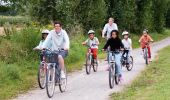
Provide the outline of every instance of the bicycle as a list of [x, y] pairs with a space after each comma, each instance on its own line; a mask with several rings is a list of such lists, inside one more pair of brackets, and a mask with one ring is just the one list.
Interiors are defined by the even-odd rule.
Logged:
[[[127, 67], [125, 68], [129, 71], [131, 71], [133, 67], [133, 57], [131, 56], [129, 56], [129, 50], [127, 49], [126, 48], [123, 52], [121, 59], [121, 63], [122, 67]], [[129, 61], [128, 62], [128, 60], [129, 60]]]
[[44, 52], [39, 49], [34, 48], [33, 50], [36, 51], [41, 51], [40, 56], [40, 60], [41, 58], [40, 63], [38, 69], [37, 78], [38, 84], [41, 89], [44, 89], [46, 84], [46, 74], [47, 66], [44, 55]]
[[109, 59], [109, 85], [112, 90], [112, 87], [113, 89], [115, 82], [117, 86], [118, 85], [120, 81], [119, 78], [119, 76], [116, 72], [116, 67], [115, 58], [115, 54], [119, 53], [119, 51], [116, 51], [112, 52], [114, 51], [109, 51], [109, 56], [110, 54]]
[[148, 44], [145, 44], [145, 47], [143, 49], [143, 55], [145, 62], [146, 66], [147, 65], [149, 64], [148, 57]]
[[91, 67], [93, 67], [93, 71], [96, 72], [97, 72], [98, 67], [98, 63], [97, 59], [94, 59], [93, 54], [91, 50], [91, 47], [87, 46], [89, 47], [86, 60], [86, 74], [90, 74], [91, 70]]
[[65, 92], [67, 84], [67, 72], [65, 67], [64, 72], [66, 76], [66, 78], [64, 79], [61, 78], [61, 68], [59, 67], [58, 60], [58, 53], [62, 51], [63, 50], [53, 51], [52, 51], [48, 49], [45, 50], [46, 52], [45, 56], [47, 65], [46, 78], [46, 88], [47, 94], [49, 98], [53, 97], [55, 89], [55, 85], [59, 85], [59, 88], [60, 92]]

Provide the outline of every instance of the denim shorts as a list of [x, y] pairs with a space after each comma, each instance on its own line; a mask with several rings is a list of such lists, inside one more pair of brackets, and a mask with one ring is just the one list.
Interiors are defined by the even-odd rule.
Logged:
[[68, 51], [67, 50], [61, 51], [57, 54], [60, 55], [64, 58], [66, 58], [68, 55]]

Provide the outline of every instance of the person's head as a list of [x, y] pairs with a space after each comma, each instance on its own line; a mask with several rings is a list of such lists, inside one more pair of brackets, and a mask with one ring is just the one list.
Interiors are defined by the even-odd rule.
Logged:
[[128, 39], [129, 37], [129, 33], [126, 31], [125, 30], [122, 34], [122, 35], [124, 39]]
[[49, 30], [44, 30], [40, 33], [42, 33], [42, 40], [45, 40], [49, 33], [50, 33]]
[[60, 22], [56, 21], [55, 23], [54, 21], [54, 28], [57, 33], [59, 33], [61, 31], [62, 25]]
[[88, 33], [89, 38], [92, 39], [93, 39], [95, 35], [95, 31], [91, 30], [89, 30]]
[[109, 18], [108, 22], [110, 26], [111, 25], [114, 23], [114, 18]]
[[113, 39], [118, 38], [119, 38], [119, 32], [116, 30], [112, 30], [111, 33], [111, 38], [115, 38]]
[[146, 29], [143, 30], [143, 35], [146, 36], [148, 35], [148, 30]]

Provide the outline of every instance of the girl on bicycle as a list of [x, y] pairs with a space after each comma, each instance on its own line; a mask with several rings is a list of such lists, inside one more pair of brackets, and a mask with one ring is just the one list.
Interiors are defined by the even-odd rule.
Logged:
[[148, 52], [148, 56], [149, 60], [148, 58], [149, 62], [151, 62], [151, 51], [150, 44], [148, 43], [153, 42], [153, 40], [149, 34], [148, 35], [148, 30], [146, 29], [144, 29], [143, 34], [139, 40], [142, 50], [143, 52], [143, 50], [147, 45]]
[[115, 55], [116, 70], [116, 72], [119, 76], [119, 79], [121, 82], [122, 78], [121, 63], [121, 55], [120, 50], [125, 47], [124, 46], [122, 43], [121, 39], [119, 37], [119, 32], [116, 30], [112, 30], [111, 33], [111, 38], [107, 40], [107, 42], [104, 47], [103, 50], [103, 52], [104, 50], [105, 52], [110, 45], [110, 50], [114, 52], [116, 52]]
[[[40, 42], [39, 41], [39, 45], [34, 48], [34, 50], [38, 50], [42, 49], [43, 42], [44, 42], [50, 32], [49, 30], [44, 30], [40, 33], [42, 34], [42, 38]], [[50, 46], [49, 47], [50, 49]]]
[[125, 49], [122, 55], [123, 56], [126, 54], [128, 57], [127, 61], [129, 65], [129, 57], [131, 56], [132, 46], [132, 41], [129, 37], [129, 32], [125, 31], [122, 33], [122, 35], [124, 39], [123, 38], [122, 42], [124, 46], [124, 50]]
[[86, 45], [90, 48], [93, 55], [93, 57], [97, 62], [97, 57], [98, 49], [99, 41], [97, 37], [95, 37], [95, 32], [93, 30], [89, 30], [88, 33], [89, 38], [81, 44], [84, 45]]
[[[42, 46], [45, 40], [50, 32], [49, 30], [44, 30], [40, 33], [42, 34], [42, 38], [40, 42], [39, 41], [39, 45], [32, 49], [35, 50], [39, 50], [43, 49]], [[43, 59], [43, 54], [40, 54], [40, 58], [42, 62]], [[48, 45], [48, 49], [52, 48], [51, 47], [51, 45]]]

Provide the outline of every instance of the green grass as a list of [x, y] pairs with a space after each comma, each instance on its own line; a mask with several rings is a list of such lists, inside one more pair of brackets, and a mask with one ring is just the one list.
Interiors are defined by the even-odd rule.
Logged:
[[159, 59], [150, 64], [144, 72], [133, 82], [131, 86], [130, 86], [124, 91], [120, 93], [115, 93], [110, 97], [114, 100], [170, 100], [170, 95], [169, 97], [170, 91], [169, 92], [170, 88], [170, 67], [169, 69], [170, 65], [170, 47], [167, 47], [165, 48], [159, 52]]

